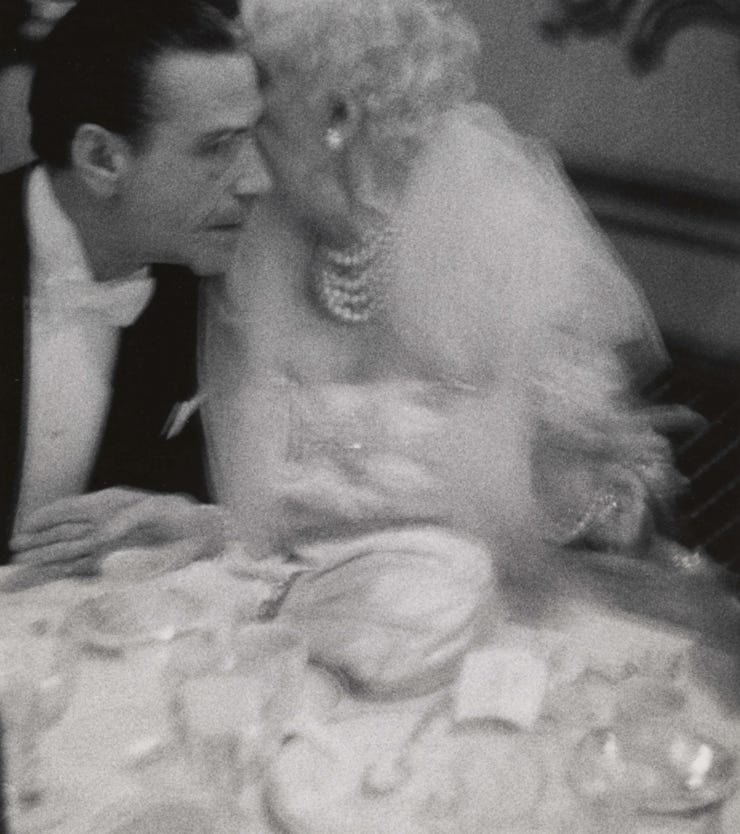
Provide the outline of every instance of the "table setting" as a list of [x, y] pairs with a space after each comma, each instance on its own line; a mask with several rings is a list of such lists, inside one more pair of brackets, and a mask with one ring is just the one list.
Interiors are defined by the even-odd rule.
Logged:
[[[290, 599], [295, 578], [313, 570], [309, 551], [299, 570], [279, 559], [253, 561], [236, 545], [221, 556], [164, 571], [124, 553], [95, 578], [64, 577], [31, 585], [12, 567], [0, 570], [0, 714], [2, 721], [6, 826], [9, 833], [102, 834], [209, 834], [237, 832], [304, 834], [478, 834], [499, 831], [511, 834], [733, 834], [740, 829], [740, 707], [698, 668], [706, 652], [700, 634], [575, 597], [557, 618], [539, 622], [507, 614], [473, 640], [455, 643], [456, 664], [429, 645], [423, 649], [435, 676], [405, 678], [388, 662], [372, 665], [365, 681], [336, 660], [336, 650], [321, 652], [305, 621], [303, 607]], [[329, 592], [322, 592], [323, 633], [338, 619]]]

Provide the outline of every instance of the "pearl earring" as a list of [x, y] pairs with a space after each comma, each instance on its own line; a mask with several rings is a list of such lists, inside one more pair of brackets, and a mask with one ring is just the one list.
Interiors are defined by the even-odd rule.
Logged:
[[327, 129], [324, 138], [324, 142], [331, 151], [337, 151], [344, 145], [344, 138], [339, 129], [333, 127]]

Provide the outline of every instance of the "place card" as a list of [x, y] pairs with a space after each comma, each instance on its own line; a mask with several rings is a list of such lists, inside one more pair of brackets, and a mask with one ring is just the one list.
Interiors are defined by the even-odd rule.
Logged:
[[454, 696], [454, 713], [457, 721], [488, 718], [502, 721], [529, 730], [535, 723], [539, 715], [547, 688], [548, 674], [546, 663], [528, 652], [513, 648], [490, 647], [469, 652], [465, 657]]

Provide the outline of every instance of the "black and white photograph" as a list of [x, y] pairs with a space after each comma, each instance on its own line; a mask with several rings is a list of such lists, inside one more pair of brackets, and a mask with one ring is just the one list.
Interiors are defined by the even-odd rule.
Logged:
[[740, 1], [716, 0], [0, 0], [0, 834], [737, 834], [740, 830]]

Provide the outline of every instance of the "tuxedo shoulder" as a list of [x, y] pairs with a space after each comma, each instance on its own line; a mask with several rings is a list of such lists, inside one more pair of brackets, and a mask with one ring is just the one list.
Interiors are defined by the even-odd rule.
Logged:
[[26, 180], [32, 166], [28, 165], [0, 173], [0, 203], [5, 229], [10, 215], [20, 218], [22, 213], [22, 203]]

